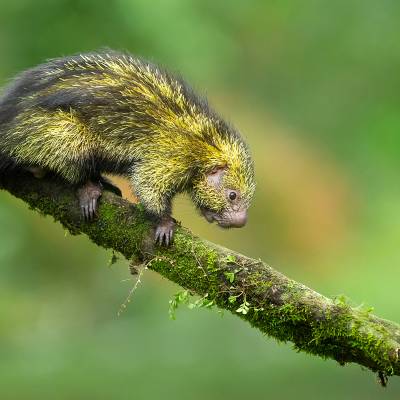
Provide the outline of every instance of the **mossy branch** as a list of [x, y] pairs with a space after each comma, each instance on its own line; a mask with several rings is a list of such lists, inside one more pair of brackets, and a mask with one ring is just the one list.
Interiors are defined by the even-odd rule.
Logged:
[[43, 214], [52, 216], [73, 234], [85, 233], [95, 243], [105, 248], [110, 248], [121, 253], [128, 259], [147, 263], [148, 267], [193, 293], [207, 298], [219, 307], [230, 311], [245, 320], [265, 334], [272, 336], [278, 340], [293, 342], [295, 349], [335, 360], [341, 364], [355, 362], [379, 374], [381, 382], [385, 384], [388, 376], [400, 374], [400, 326], [396, 323], [381, 319], [367, 311], [349, 306], [345, 301], [332, 300], [286, 277], [261, 261], [252, 259], [192, 235], [187, 229], [179, 227], [175, 235], [174, 245], [169, 248], [161, 248], [153, 244], [154, 228], [141, 209], [110, 192], [105, 192], [101, 200], [97, 220], [90, 223], [82, 222], [74, 188], [51, 178], [40, 180], [26, 174], [16, 176], [0, 177], [0, 186], [27, 203], [32, 208]]

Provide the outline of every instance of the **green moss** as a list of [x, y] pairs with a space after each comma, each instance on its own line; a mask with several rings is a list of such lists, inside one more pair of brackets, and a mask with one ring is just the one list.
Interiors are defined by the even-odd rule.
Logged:
[[34, 210], [38, 212], [43, 216], [47, 215], [51, 215], [55, 221], [61, 221], [63, 225], [72, 235], [76, 235], [82, 233], [76, 223], [72, 222], [69, 218], [69, 210], [71, 203], [74, 200], [70, 197], [65, 197], [60, 201], [56, 201], [52, 198], [45, 196], [40, 196], [38, 193], [34, 192], [33, 193], [29, 193], [24, 197], [24, 201], [28, 203], [30, 209]]
[[272, 287], [273, 283], [270, 280], [266, 279], [265, 275], [261, 272], [255, 272], [249, 276], [247, 281], [249, 285], [253, 287], [255, 291], [255, 293], [261, 294], [265, 293], [268, 289]]
[[206, 258], [206, 262], [207, 270], [212, 274], [216, 272], [220, 269], [217, 262], [218, 260], [218, 256], [215, 252], [211, 251], [207, 250], [209, 251], [205, 251]]

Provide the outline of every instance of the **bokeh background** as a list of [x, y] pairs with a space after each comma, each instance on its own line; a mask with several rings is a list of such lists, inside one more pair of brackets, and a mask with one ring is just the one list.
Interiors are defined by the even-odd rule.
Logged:
[[[224, 232], [204, 222], [183, 195], [175, 203], [175, 216], [197, 234], [256, 258], [264, 259], [284, 273], [329, 296], [347, 294], [355, 305], [374, 306], [377, 315], [400, 322], [399, 298], [400, 258], [400, 110], [400, 3], [396, 1], [310, 1], [116, 0], [112, 1], [86, 0], [0, 0], [0, 82], [2, 86], [16, 73], [50, 58], [107, 47], [126, 50], [158, 62], [186, 77], [228, 119], [244, 133], [255, 157], [258, 186], [248, 225], [243, 229]], [[387, 389], [380, 388], [373, 375], [357, 366], [338, 367], [337, 363], [294, 352], [289, 344], [278, 344], [226, 312], [222, 318], [216, 311], [179, 309], [175, 322], [168, 318], [168, 301], [179, 288], [148, 270], [128, 309], [119, 318], [116, 314], [133, 284], [124, 259], [109, 267], [110, 253], [93, 245], [86, 237], [70, 237], [49, 218], [42, 218], [5, 192], [0, 192], [0, 399], [225, 399], [259, 398], [306, 399], [396, 399], [400, 398], [400, 378], [392, 378]]]

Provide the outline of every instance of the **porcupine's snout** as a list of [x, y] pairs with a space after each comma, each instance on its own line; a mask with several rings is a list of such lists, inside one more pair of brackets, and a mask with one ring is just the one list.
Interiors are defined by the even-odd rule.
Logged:
[[238, 228], [242, 227], [246, 224], [247, 220], [247, 209], [237, 210], [238, 211], [233, 210], [229, 210], [221, 213], [220, 214], [206, 209], [201, 209], [202, 213], [207, 221], [211, 223], [215, 221], [220, 227], [225, 228], [234, 228], [232, 227]]

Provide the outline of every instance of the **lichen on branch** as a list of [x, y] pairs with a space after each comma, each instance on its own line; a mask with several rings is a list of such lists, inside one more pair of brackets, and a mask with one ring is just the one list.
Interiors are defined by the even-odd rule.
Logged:
[[400, 326], [396, 323], [379, 318], [368, 311], [352, 307], [342, 299], [330, 299], [301, 284], [289, 279], [260, 260], [255, 260], [192, 235], [186, 228], [178, 227], [173, 246], [166, 248], [153, 245], [154, 227], [141, 208], [107, 191], [103, 194], [96, 222], [86, 222], [81, 219], [74, 188], [53, 178], [36, 179], [28, 174], [0, 177], [0, 187], [26, 202], [33, 209], [45, 215], [51, 215], [73, 234], [85, 234], [95, 243], [104, 248], [110, 248], [121, 253], [129, 260], [135, 260], [183, 287], [190, 293], [196, 294], [223, 309], [229, 310], [266, 334], [284, 342], [292, 342], [295, 349], [326, 358], [331, 358], [343, 365], [350, 362], [357, 363], [377, 373], [382, 384], [386, 385], [387, 377], [400, 374]]

